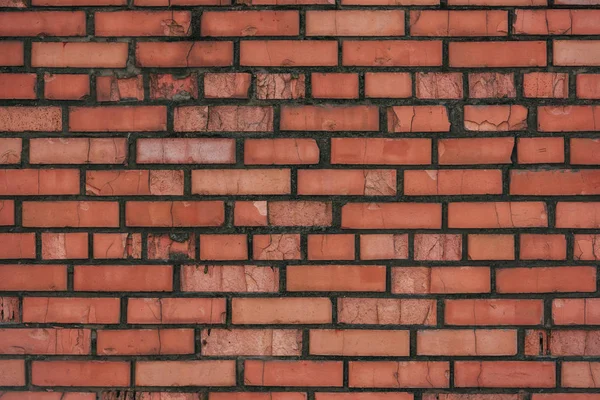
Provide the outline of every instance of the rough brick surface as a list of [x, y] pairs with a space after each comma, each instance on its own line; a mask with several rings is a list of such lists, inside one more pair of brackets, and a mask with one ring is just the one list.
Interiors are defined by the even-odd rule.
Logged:
[[0, 400], [600, 400], [600, 285], [600, 0], [0, 0]]

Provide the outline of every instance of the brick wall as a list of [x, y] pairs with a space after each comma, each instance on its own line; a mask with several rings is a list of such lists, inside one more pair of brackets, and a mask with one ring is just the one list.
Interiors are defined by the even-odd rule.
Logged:
[[600, 298], [596, 281], [600, 239], [600, 0], [0, 0], [0, 379], [0, 398], [11, 400], [600, 400]]

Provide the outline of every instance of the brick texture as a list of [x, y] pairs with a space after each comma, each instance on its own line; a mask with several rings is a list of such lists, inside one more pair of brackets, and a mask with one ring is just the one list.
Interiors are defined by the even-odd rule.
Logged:
[[0, 0], [0, 399], [5, 400], [600, 400], [600, 296], [597, 265], [600, 255], [600, 0]]

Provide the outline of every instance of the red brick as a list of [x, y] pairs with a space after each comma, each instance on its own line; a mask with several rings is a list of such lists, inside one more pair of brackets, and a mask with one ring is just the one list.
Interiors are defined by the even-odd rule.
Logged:
[[516, 195], [587, 195], [600, 194], [600, 170], [551, 170], [541, 171], [519, 170], [512, 170], [510, 178], [510, 193]]
[[99, 37], [148, 36], [189, 36], [191, 33], [190, 25], [191, 21], [191, 12], [187, 11], [125, 11], [95, 12], [94, 18], [95, 35]]
[[0, 233], [0, 259], [32, 259], [36, 258], [35, 233]]
[[530, 227], [548, 227], [548, 217], [546, 204], [542, 202], [455, 202], [448, 205], [448, 226], [451, 228], [507, 228]]
[[289, 139], [284, 138], [280, 139], [244, 139], [244, 163], [247, 165], [273, 165], [306, 164], [318, 164], [320, 157], [320, 149], [315, 139], [308, 139], [300, 138]]
[[451, 67], [542, 67], [547, 65], [546, 54], [546, 42], [542, 41], [509, 41], [505, 42], [451, 42], [449, 45], [449, 62]]
[[196, 237], [194, 234], [184, 233], [174, 233], [170, 234], [148, 234], [147, 247], [148, 245], [147, 255], [149, 259], [158, 260], [162, 260], [177, 259], [175, 260], [195, 259], [196, 245]]
[[462, 257], [462, 236], [455, 234], [415, 234], [414, 239], [414, 260], [445, 261], [459, 261]]
[[13, 200], [0, 200], [0, 226], [7, 226], [15, 224], [15, 204]]
[[352, 260], [355, 258], [354, 235], [350, 234], [308, 234], [307, 244], [308, 248], [307, 251], [309, 260]]
[[173, 138], [161, 139], [146, 138], [137, 140], [137, 153], [136, 158], [138, 163], [151, 164], [230, 164], [235, 163], [235, 141], [231, 139], [191, 138]]
[[392, 293], [411, 294], [423, 294], [436, 293], [443, 294], [447, 293], [451, 294], [456, 293], [483, 293], [490, 292], [490, 267], [397, 267], [392, 269]]
[[116, 265], [112, 266], [108, 265], [77, 265], [74, 271], [74, 291], [122, 291], [126, 292], [133, 291], [151, 292], [152, 291], [171, 291], [173, 286], [172, 277], [172, 267], [165, 265]]
[[395, 388], [445, 388], [449, 387], [449, 363], [444, 361], [358, 361], [351, 361], [349, 364], [349, 387]]
[[[589, 393], [536, 393], [532, 395], [532, 400], [559, 400], [561, 399], [566, 400], [596, 400], [598, 396], [597, 394]], [[557, 4], [570, 1], [568, 0], [557, 0]]]
[[431, 139], [423, 138], [391, 139], [385, 138], [331, 138], [331, 160], [332, 164], [370, 164], [393, 165], [412, 165], [431, 164]]
[[445, 314], [444, 319], [446, 323], [450, 325], [486, 325], [495, 326], [508, 325], [540, 325], [543, 321], [543, 305], [542, 300], [537, 300], [529, 299], [525, 300], [509, 299], [469, 299], [451, 300], [447, 299], [445, 302]]
[[205, 98], [247, 98], [251, 83], [251, 75], [246, 73], [208, 73], [204, 75], [204, 92]]
[[276, 40], [252, 40], [252, 41], [240, 41], [240, 65], [244, 66], [285, 67], [337, 66], [338, 62], [338, 49], [336, 41]]
[[498, 293], [542, 293], [565, 292], [594, 292], [596, 289], [596, 267], [573, 267], [547, 267], [525, 268], [516, 268], [498, 269], [496, 281], [497, 289]]
[[184, 107], [177, 107], [174, 112], [174, 129], [178, 132], [205, 132], [209, 131], [220, 132], [265, 132], [273, 130], [273, 109], [269, 107], [241, 106], [186, 106]]
[[171, 100], [178, 101], [198, 98], [198, 89], [197, 76], [194, 72], [186, 76], [181, 76], [169, 74], [150, 74], [150, 98], [154, 100]]
[[387, 109], [388, 127], [388, 132], [448, 132], [450, 129], [450, 124], [446, 107], [444, 106], [395, 106]]
[[126, 0], [32, 0], [32, 5], [37, 6], [76, 6], [80, 7], [83, 6], [95, 6], [122, 5], [126, 5]]
[[427, 41], [419, 41], [409, 40], [397, 41], [393, 40], [379, 41], [359, 41], [345, 40], [342, 46], [343, 66], [442, 66], [442, 42], [437, 40]]
[[127, 322], [131, 324], [217, 324], [225, 322], [225, 298], [129, 298], [128, 303], [127, 314], [128, 318]]
[[379, 117], [378, 108], [374, 106], [310, 106], [284, 106], [281, 110], [281, 129], [295, 131], [375, 131], [379, 129]]
[[204, 361], [191, 360], [189, 361], [141, 361], [136, 363], [135, 382], [137, 386], [232, 386], [235, 384], [236, 366], [233, 360]]
[[139, 329], [117, 330], [99, 330], [97, 333], [97, 351], [99, 355], [160, 355], [183, 354], [194, 354], [194, 331], [191, 329], [160, 329]]
[[298, 170], [298, 194], [303, 195], [353, 195], [376, 196], [390, 196], [396, 194], [396, 171], [392, 170], [376, 170], [371, 169], [367, 170]]
[[193, 170], [191, 179], [192, 187], [192, 194], [209, 195], [265, 195], [288, 194], [291, 192], [290, 169], [254, 169], [250, 170], [244, 169], [225, 169], [221, 170], [211, 169], [204, 169], [202, 170]]
[[82, 74], [54, 74], [46, 73], [44, 76], [44, 98], [52, 100], [82, 100], [90, 95], [90, 89], [89, 76]]
[[88, 258], [88, 234], [84, 232], [58, 233], [54, 233], [42, 232], [42, 259], [48, 259], [52, 260], [61, 259], [84, 259]]
[[548, 73], [537, 72], [533, 73], [527, 73], [523, 75], [523, 88], [525, 97], [536, 98], [568, 98], [568, 74], [564, 73]]
[[[21, 160], [22, 146], [22, 138], [0, 138], [0, 164], [20, 164]], [[31, 140], [30, 143], [34, 141], [35, 140]]]
[[427, 99], [461, 99], [463, 96], [463, 79], [461, 73], [416, 73], [416, 94], [418, 98]]
[[435, 325], [437, 317], [436, 306], [436, 301], [428, 299], [412, 299], [352, 298], [344, 297], [338, 299], [338, 322], [344, 324], [394, 325]]
[[514, 80], [514, 74], [508, 73], [483, 72], [481, 73], [468, 73], [469, 87], [469, 97], [474, 98], [512, 98], [516, 97], [516, 92]]
[[[554, 330], [550, 331], [526, 331], [526, 353], [532, 355], [542, 355], [539, 350], [545, 350], [546, 355], [559, 356], [597, 356], [600, 352], [600, 346], [599, 348], [600, 339], [598, 331], [575, 330]], [[530, 353], [527, 353], [527, 345], [529, 344], [527, 340], [531, 335]], [[542, 336], [544, 345], [540, 345], [540, 333]]]
[[[307, 397], [306, 393], [292, 392], [209, 392], [209, 400], [285, 400], [306, 400]], [[275, 0], [261, 0], [264, 1], [277, 1]], [[311, 0], [315, 2], [320, 0]]]
[[129, 386], [130, 382], [130, 363], [122, 361], [34, 361], [31, 366], [32, 372], [32, 383], [37, 386], [117, 386], [115, 387]]
[[597, 127], [596, 120], [600, 119], [600, 107], [595, 106], [575, 105], [567, 106], [542, 106], [538, 107], [538, 130], [545, 132], [553, 132], [593, 131], [600, 130], [600, 127]]
[[600, 74], [577, 74], [576, 79], [576, 93], [578, 98], [589, 99], [600, 99]]
[[113, 107], [71, 107], [69, 111], [69, 128], [71, 131], [90, 132], [103, 132], [107, 131], [111, 132], [152, 131], [162, 131], [166, 130], [166, 107], [162, 106], [117, 106]]
[[17, 41], [3, 41], [0, 45], [0, 66], [20, 66], [24, 65], [24, 51], [23, 42]]
[[595, 216], [599, 209], [600, 211], [600, 203], [594, 202], [585, 203], [581, 202], [558, 202], [556, 208], [556, 221], [555, 226], [558, 228], [575, 228], [579, 229], [584, 228], [600, 228], [600, 221]]
[[24, 354], [47, 355], [86, 355], [90, 354], [91, 346], [91, 331], [88, 329], [52, 329], [22, 328], [20, 329], [0, 329], [0, 354]]
[[598, 386], [595, 380], [600, 368], [600, 363], [594, 362], [564, 362], [561, 366], [561, 386], [567, 388], [597, 388]]
[[332, 323], [332, 307], [331, 300], [327, 298], [308, 298], [295, 297], [291, 298], [232, 298], [232, 324], [309, 324]]
[[166, 0], [134, 0], [134, 6], [162, 6], [167, 7], [171, 5], [188, 6], [200, 6], [213, 5], [217, 6], [224, 5], [231, 5], [233, 0], [171, 0], [171, 4]]
[[468, 237], [468, 260], [515, 260], [515, 252], [514, 235], [486, 234], [470, 234]]
[[31, 201], [22, 203], [23, 218], [23, 226], [30, 227], [118, 227], [119, 223], [119, 207], [117, 202], [91, 201]]
[[201, 35], [218, 37], [221, 36], [297, 36], [299, 33], [299, 13], [296, 11], [290, 11], [262, 10], [260, 11], [227, 11], [223, 12], [215, 11], [208, 11], [203, 13], [201, 17]]
[[44, 11], [40, 12], [0, 12], [0, 36], [59, 36], [63, 37], [72, 36], [85, 36], [86, 30], [86, 19], [84, 11]]
[[445, 329], [443, 330], [420, 330], [417, 334], [417, 355], [434, 356], [438, 355], [449, 356], [510, 356], [517, 354], [517, 334], [516, 330], [503, 330], [499, 329], [489, 330], [482, 329], [456, 330]]
[[301, 291], [316, 292], [381, 292], [385, 291], [386, 281], [386, 270], [384, 266], [328, 265], [321, 266], [295, 265], [293, 266], [289, 265], [286, 272], [287, 286], [287, 290], [293, 292]]
[[409, 356], [409, 331], [405, 330], [359, 330], [345, 329], [341, 330], [335, 329], [315, 329], [310, 331], [310, 344], [309, 351], [311, 355], [366, 356]]
[[563, 40], [553, 40], [553, 63], [557, 66], [596, 66], [600, 65], [600, 57], [599, 53], [600, 45], [600, 41], [596, 40], [571, 40], [567, 41]]
[[17, 391], [12, 392], [6, 391], [2, 393], [5, 400], [96, 400], [96, 393], [76, 392], [63, 392], [57, 391], [47, 392], [33, 391], [29, 392]]
[[552, 318], [555, 325], [573, 325], [577, 324], [586, 325], [600, 325], [600, 299], [594, 298], [578, 299], [554, 299], [552, 305]]
[[118, 42], [38, 42], [32, 42], [32, 55], [31, 62], [33, 67], [68, 68], [125, 68], [128, 56], [128, 43]]
[[0, 297], [0, 323], [12, 323], [21, 322], [20, 311], [21, 309], [18, 297]]
[[227, 235], [211, 234], [202, 234], [200, 237], [200, 260], [248, 260], [248, 245], [246, 235], [242, 234]]
[[137, 259], [141, 258], [142, 240], [140, 233], [93, 233], [93, 258], [100, 259]]
[[202, 330], [201, 338], [202, 344], [202, 354], [205, 356], [237, 356], [241, 355], [272, 356], [299, 356], [301, 352], [302, 342], [302, 335], [300, 330], [286, 329], [243, 329], [238, 330], [218, 329], [212, 329], [208, 330]]
[[418, 10], [410, 12], [410, 32], [412, 36], [506, 36], [508, 31], [507, 14], [505, 11], [478, 10], [453, 11], [441, 10]]
[[[37, 78], [35, 74], [15, 73], [0, 73], [0, 99], [37, 99]], [[0, 12], [0, 21], [2, 18]]]
[[268, 225], [267, 216], [267, 201], [236, 201], [234, 207], [234, 226], [264, 226]]
[[127, 156], [127, 142], [125, 138], [34, 138], [29, 141], [29, 152], [30, 163], [35, 164], [123, 164]]
[[25, 386], [25, 364], [24, 360], [0, 360], [0, 384], [4, 386]]
[[520, 259], [525, 260], [562, 260], [566, 259], [566, 249], [567, 245], [565, 235], [540, 234], [520, 234]]
[[130, 201], [126, 203], [126, 225], [137, 227], [184, 227], [207, 226], [219, 226], [223, 224], [224, 220], [224, 205], [222, 201], [158, 201], [154, 202], [148, 201]]
[[86, 171], [86, 194], [91, 195], [103, 196], [110, 195], [183, 195], [183, 171], [171, 170], [114, 170], [112, 171]]
[[116, 102], [117, 101], [140, 101], [144, 99], [143, 76], [141, 75], [131, 77], [121, 78], [114, 76], [99, 76], [96, 80], [96, 89], [97, 101], [101, 102], [108, 101]]
[[342, 208], [342, 228], [349, 229], [439, 229], [441, 226], [441, 205], [436, 203], [347, 203]]
[[300, 238], [300, 234], [272, 234], [268, 235], [253, 235], [253, 258], [257, 260], [292, 260], [301, 259]]
[[62, 128], [62, 110], [58, 107], [46, 106], [48, 107], [21, 107], [0, 107], [0, 132], [21, 132], [25, 131], [46, 132], [59, 132]]
[[19, 170], [11, 169], [0, 169], [0, 194], [5, 195], [60, 195], [79, 194], [79, 170], [69, 169], [23, 169]]
[[408, 234], [372, 234], [368, 235], [360, 234], [360, 260], [376, 260], [399, 259], [408, 259]]
[[179, 42], [137, 42], [136, 49], [136, 64], [141, 67], [179, 68], [204, 67], [221, 67], [233, 65], [233, 46], [232, 42], [221, 41], [217, 42]]
[[455, 363], [455, 376], [454, 380], [457, 387], [519, 387], [552, 388], [556, 386], [555, 377], [555, 362], [516, 361], [459, 361]]
[[343, 384], [343, 365], [341, 361], [289, 361], [271, 360], [267, 361], [257, 360], [246, 360], [244, 367], [244, 384], [251, 386], [284, 386], [288, 387], [301, 386], [318, 386], [341, 387]]
[[403, 36], [405, 31], [404, 24], [404, 11], [400, 10], [337, 10], [333, 11], [308, 11], [306, 14], [306, 36]]
[[296, 99], [305, 97], [305, 75], [301, 74], [274, 74], [256, 73], [256, 97], [259, 99], [275, 99], [279, 100], [286, 99]]
[[563, 163], [565, 151], [564, 146], [564, 139], [561, 137], [542, 137], [538, 138], [518, 138], [517, 155], [517, 159], [520, 164], [533, 164], [556, 163]]
[[191, 265], [184, 265], [181, 271], [181, 290], [187, 292], [230, 292], [243, 293], [276, 292], [279, 290], [279, 269], [267, 266], [239, 265], [218, 265], [213, 266]]
[[408, 196], [449, 195], [502, 194], [502, 170], [485, 170], [477, 169], [469, 170], [461, 169], [459, 170], [408, 170], [404, 171], [404, 194]]
[[464, 126], [466, 130], [473, 131], [510, 131], [525, 130], [527, 127], [528, 108], [518, 105], [494, 105], [490, 106], [464, 106]]
[[398, 73], [370, 72], [365, 72], [365, 93], [366, 97], [377, 98], [407, 98], [412, 96], [412, 83], [411, 74], [399, 72]]
[[600, 252], [600, 242], [598, 242], [598, 235], [590, 234], [580, 234], [578, 235], [574, 235], [574, 260], [595, 260], [599, 259], [598, 252]]
[[429, 5], [435, 5], [439, 4], [439, 0], [342, 0], [342, 5], [356, 5], [354, 6], [363, 5], [371, 6], [376, 5], [390, 6], [401, 5], [418, 5], [422, 6]]
[[514, 32], [518, 34], [541, 35], [590, 35], [600, 33], [600, 31], [595, 22], [599, 16], [598, 10], [516, 10], [516, 18], [514, 24]]
[[273, 201], [268, 203], [268, 220], [270, 225], [275, 226], [331, 226], [332, 222], [332, 204], [329, 202], [305, 201]]
[[498, 137], [496, 138], [480, 138], [442, 139], [438, 141], [438, 159], [440, 164], [445, 165], [466, 165], [489, 164], [508, 164], [512, 163], [511, 156], [514, 146], [514, 138], [510, 137]]
[[114, 324], [119, 322], [120, 310], [120, 302], [118, 298], [69, 297], [25, 297], [23, 300], [23, 322], [46, 323], [64, 323], [87, 324]]
[[359, 85], [358, 74], [346, 73], [311, 73], [312, 91], [312, 97], [317, 98], [346, 99], [354, 99], [358, 98], [359, 92]]

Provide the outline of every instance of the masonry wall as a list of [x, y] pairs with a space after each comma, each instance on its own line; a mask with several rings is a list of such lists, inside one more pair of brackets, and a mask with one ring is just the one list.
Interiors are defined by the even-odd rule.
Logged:
[[597, 283], [597, 263], [600, 253], [600, 0], [236, 0], [119, 0], [0, 0], [0, 395], [3, 400], [600, 400], [600, 300]]

